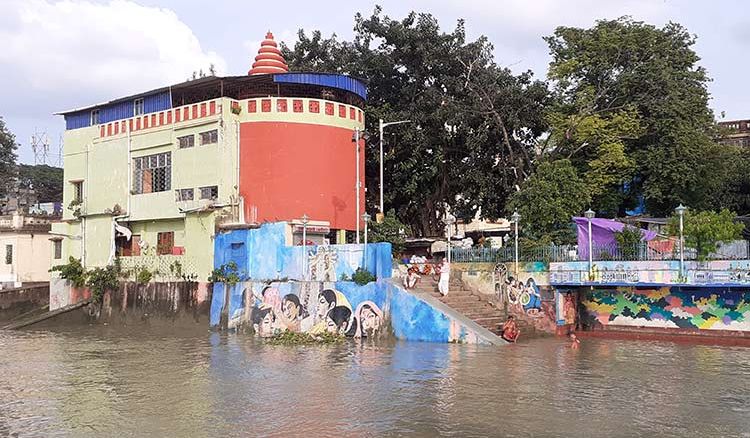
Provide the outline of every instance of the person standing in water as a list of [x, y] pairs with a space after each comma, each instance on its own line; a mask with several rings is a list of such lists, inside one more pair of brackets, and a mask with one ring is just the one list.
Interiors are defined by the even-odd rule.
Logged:
[[576, 350], [579, 348], [580, 344], [580, 342], [574, 333], [570, 333], [571, 346], [570, 347], [575, 350]]
[[450, 270], [450, 264], [445, 257], [443, 258], [440, 268], [438, 287], [439, 292], [444, 296], [446, 296], [449, 290]]

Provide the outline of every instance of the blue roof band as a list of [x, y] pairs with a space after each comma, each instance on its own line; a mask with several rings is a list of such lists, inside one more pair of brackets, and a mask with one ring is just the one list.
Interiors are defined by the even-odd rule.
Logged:
[[366, 100], [367, 98], [367, 88], [364, 82], [346, 75], [315, 73], [283, 73], [273, 75], [274, 82], [279, 83], [288, 83], [314, 85], [336, 88], [351, 92]]

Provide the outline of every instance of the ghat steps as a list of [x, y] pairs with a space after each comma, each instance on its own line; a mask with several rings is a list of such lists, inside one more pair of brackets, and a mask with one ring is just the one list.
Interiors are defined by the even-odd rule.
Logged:
[[[499, 336], [501, 332], [501, 327], [507, 318], [507, 311], [497, 307], [481, 296], [465, 288], [459, 279], [451, 278], [448, 295], [444, 296], [438, 292], [437, 281], [424, 275], [415, 287], [415, 291], [429, 294], [454, 310], [495, 334]], [[533, 334], [536, 330], [531, 324], [521, 318], [516, 318], [517, 325], [521, 331], [521, 336]]]

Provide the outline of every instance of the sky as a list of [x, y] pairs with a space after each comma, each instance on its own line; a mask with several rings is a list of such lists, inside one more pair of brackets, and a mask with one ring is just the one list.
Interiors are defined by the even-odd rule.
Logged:
[[694, 48], [713, 81], [709, 85], [711, 105], [718, 119], [724, 112], [725, 120], [750, 118], [750, 81], [746, 80], [750, 59], [750, 5], [741, 1], [611, 0], [384, 0], [376, 1], [288, 0], [282, 3], [245, 0], [0, 0], [0, 104], [0, 115], [18, 139], [20, 162], [35, 163], [30, 140], [35, 133], [46, 133], [50, 144], [49, 164], [59, 164], [59, 150], [64, 129], [63, 118], [53, 113], [100, 102], [183, 81], [195, 71], [214, 64], [219, 75], [245, 75], [267, 30], [273, 31], [277, 39], [293, 45], [298, 29], [319, 30], [326, 36], [334, 33], [343, 39], [351, 38], [355, 13], [370, 14], [378, 3], [386, 15], [400, 20], [412, 11], [433, 13], [445, 31], [451, 31], [459, 18], [465, 18], [468, 38], [473, 39], [485, 34], [494, 45], [496, 62], [517, 72], [530, 70], [544, 80], [550, 56], [542, 36], [551, 35], [557, 26], [591, 27], [597, 19], [611, 19], [626, 15], [659, 26], [671, 21], [680, 23], [699, 38]]

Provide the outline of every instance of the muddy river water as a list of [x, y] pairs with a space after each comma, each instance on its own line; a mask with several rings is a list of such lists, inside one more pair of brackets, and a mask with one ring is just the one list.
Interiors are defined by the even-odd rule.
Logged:
[[294, 347], [265, 345], [249, 336], [212, 333], [204, 329], [184, 330], [114, 329], [100, 326], [50, 331], [0, 332], [0, 437], [95, 437], [396, 436], [601, 436], [750, 437], [750, 349], [673, 343], [584, 339], [579, 351], [571, 350], [565, 341], [545, 339], [507, 347], [482, 347], [389, 341], [354, 343], [332, 346]]

